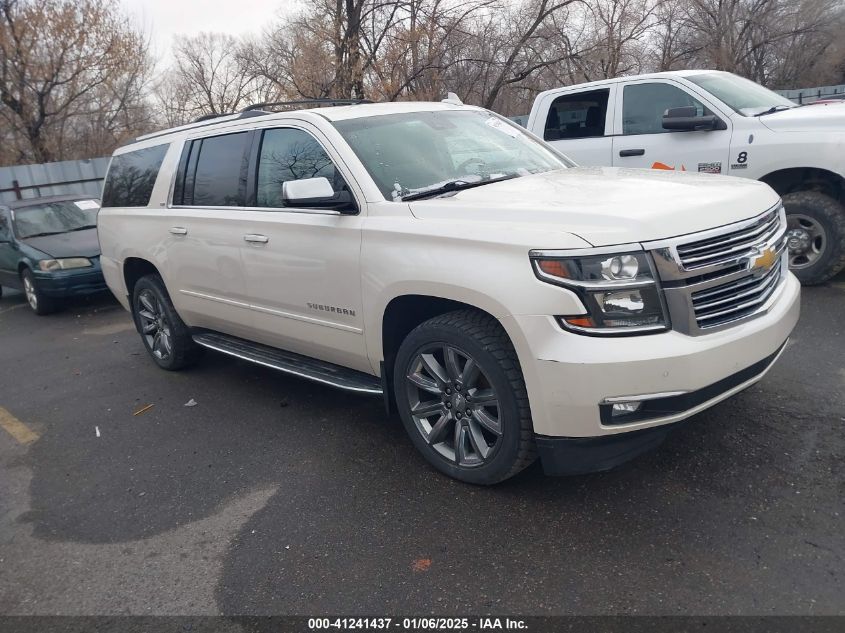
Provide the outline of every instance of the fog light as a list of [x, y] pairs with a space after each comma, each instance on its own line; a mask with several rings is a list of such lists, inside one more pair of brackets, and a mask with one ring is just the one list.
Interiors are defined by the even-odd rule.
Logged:
[[612, 415], [614, 416], [631, 414], [639, 410], [642, 405], [642, 401], [628, 401], [626, 402], [617, 402], [612, 405]]

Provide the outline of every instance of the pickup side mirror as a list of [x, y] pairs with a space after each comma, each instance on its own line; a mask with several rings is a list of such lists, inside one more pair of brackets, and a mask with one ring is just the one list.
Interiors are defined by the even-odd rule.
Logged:
[[286, 207], [299, 208], [311, 208], [335, 210], [346, 214], [357, 213], [357, 206], [348, 190], [336, 192], [327, 178], [323, 177], [316, 177], [304, 179], [285, 181], [282, 185], [282, 198]]
[[722, 130], [727, 129], [726, 124], [720, 119], [714, 115], [708, 115], [698, 116], [696, 106], [684, 106], [668, 109], [662, 119], [662, 127], [667, 130], [678, 131], [703, 131]]

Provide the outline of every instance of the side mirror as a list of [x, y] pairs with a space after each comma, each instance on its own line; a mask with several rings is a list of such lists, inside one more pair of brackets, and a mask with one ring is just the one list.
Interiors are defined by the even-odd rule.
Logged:
[[341, 213], [357, 213], [358, 209], [349, 191], [342, 191], [336, 192], [327, 178], [323, 177], [315, 177], [304, 179], [287, 181], [282, 184], [282, 198], [285, 206], [296, 208], [311, 208], [335, 210]]
[[695, 106], [685, 106], [668, 109], [662, 119], [662, 127], [667, 130], [678, 131], [703, 131], [722, 130], [727, 129], [726, 124], [713, 114], [709, 115], [697, 116], [697, 110]]

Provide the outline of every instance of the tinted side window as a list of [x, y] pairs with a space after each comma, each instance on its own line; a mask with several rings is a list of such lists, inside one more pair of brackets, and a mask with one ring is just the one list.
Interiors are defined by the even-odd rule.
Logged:
[[662, 127], [662, 117], [668, 109], [677, 107], [696, 106], [698, 116], [711, 113], [701, 103], [683, 90], [673, 85], [662, 83], [645, 83], [625, 86], [623, 94], [623, 134], [627, 135], [660, 133], [669, 132]]
[[193, 180], [192, 197], [185, 203], [197, 206], [243, 206], [245, 198], [246, 174], [248, 158], [246, 150], [250, 132], [237, 133], [205, 138], [192, 144], [191, 154], [197, 152], [196, 162], [189, 160], [189, 170], [193, 169]]
[[595, 137], [604, 135], [610, 89], [600, 89], [593, 91], [564, 95], [555, 99], [550, 108], [545, 127], [544, 138], [548, 140]]
[[262, 140], [257, 173], [256, 202], [259, 207], [284, 207], [282, 196], [282, 184], [287, 181], [318, 177], [326, 177], [337, 193], [348, 192], [348, 187], [326, 152], [316, 139], [303, 130], [279, 128], [265, 131]]
[[8, 219], [4, 211], [0, 210], [0, 241], [11, 240], [10, 224]]
[[102, 207], [147, 207], [162, 162], [169, 144], [157, 146], [129, 152], [113, 157], [105, 180], [102, 203]]

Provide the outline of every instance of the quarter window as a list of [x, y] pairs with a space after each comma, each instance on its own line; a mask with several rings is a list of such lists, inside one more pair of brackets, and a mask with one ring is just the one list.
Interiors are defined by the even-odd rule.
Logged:
[[248, 155], [246, 150], [249, 139], [249, 132], [236, 133], [205, 138], [192, 143], [188, 165], [188, 173], [185, 185], [186, 198], [185, 203], [194, 206], [244, 206]]
[[162, 162], [169, 144], [165, 144], [121, 154], [113, 157], [105, 180], [102, 207], [147, 207]]
[[564, 95], [555, 99], [550, 108], [545, 127], [544, 139], [548, 141], [567, 139], [595, 137], [604, 135], [610, 89], [604, 89], [591, 91]]
[[261, 146], [257, 174], [256, 201], [258, 207], [283, 207], [282, 184], [287, 181], [321, 177], [327, 178], [334, 188], [339, 203], [342, 198], [352, 200], [347, 185], [324, 149], [314, 137], [301, 130], [290, 128], [265, 130]]
[[694, 98], [687, 92], [673, 85], [664, 83], [643, 83], [625, 86], [623, 94], [623, 134], [628, 135], [663, 133], [668, 131], [662, 127], [662, 118], [668, 109], [695, 105], [697, 116], [708, 115], [712, 113], [699, 101]]

